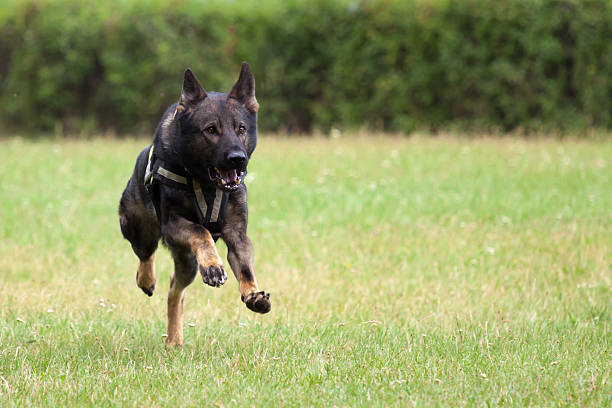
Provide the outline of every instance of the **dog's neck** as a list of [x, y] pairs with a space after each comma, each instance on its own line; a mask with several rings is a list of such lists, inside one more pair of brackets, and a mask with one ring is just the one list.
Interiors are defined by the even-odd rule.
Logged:
[[177, 137], [180, 130], [180, 126], [176, 109], [177, 104], [173, 104], [165, 113], [156, 131], [153, 142], [155, 154], [157, 157], [171, 167], [176, 168], [184, 169], [180, 154], [174, 150], [172, 141]]

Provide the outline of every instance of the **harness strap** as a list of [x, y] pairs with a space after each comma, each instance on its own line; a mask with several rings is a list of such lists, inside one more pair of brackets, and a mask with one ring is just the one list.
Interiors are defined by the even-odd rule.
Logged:
[[181, 184], [188, 185], [186, 177], [181, 176], [170, 171], [160, 166], [157, 169], [157, 173], [164, 177]]
[[197, 211], [199, 223], [209, 230], [215, 241], [220, 237], [221, 231], [229, 194], [220, 189], [214, 188], [202, 189], [200, 181], [187, 175], [181, 175], [171, 171], [161, 166], [161, 163], [157, 163], [153, 154], [154, 146], [152, 145], [149, 151], [144, 180], [145, 187], [152, 197], [159, 219], [159, 197], [155, 197], [156, 195], [153, 189], [154, 181], [156, 180], [173, 188], [181, 189], [193, 193], [194, 201], [194, 205]]
[[218, 221], [221, 204], [223, 202], [223, 198], [224, 194], [222, 190], [216, 189], [214, 202], [210, 217], [210, 221], [211, 223], [215, 223]]
[[197, 180], [193, 179], [192, 181], [197, 203], [201, 213], [205, 218], [206, 212], [207, 214], [207, 205], [200, 184]]

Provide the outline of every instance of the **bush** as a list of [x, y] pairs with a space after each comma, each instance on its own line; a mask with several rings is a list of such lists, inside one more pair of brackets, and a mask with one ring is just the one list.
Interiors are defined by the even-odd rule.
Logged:
[[110, 129], [122, 132], [152, 131], [164, 109], [178, 98], [184, 68], [192, 67], [207, 90], [228, 90], [236, 78], [241, 60], [249, 61], [256, 76], [262, 128], [269, 130], [288, 129], [294, 131], [326, 130], [335, 127], [407, 131], [448, 127], [513, 130], [517, 128], [570, 130], [612, 126], [612, 3], [607, 0], [467, 0], [461, 1], [427, 0], [415, 1], [387, 0], [339, 1], [269, 0], [240, 2], [187, 0], [172, 2], [131, 0], [113, 3], [78, 1], [24, 1], [10, 3], [0, 10], [0, 118], [5, 126], [38, 130], [66, 129], [73, 131]]

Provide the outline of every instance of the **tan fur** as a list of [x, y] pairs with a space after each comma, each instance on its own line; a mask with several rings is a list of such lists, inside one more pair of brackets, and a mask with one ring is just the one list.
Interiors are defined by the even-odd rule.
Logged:
[[140, 261], [138, 266], [136, 278], [137, 284], [139, 288], [146, 290], [150, 290], [156, 283], [156, 275], [154, 262], [155, 256], [154, 252], [147, 261]]
[[250, 99], [246, 106], [247, 108], [248, 109], [255, 113], [258, 111], [259, 107], [259, 105], [255, 97], [251, 98], [253, 99]]
[[223, 261], [219, 255], [213, 238], [208, 230], [204, 230], [204, 234], [193, 234], [190, 239], [191, 248], [196, 257], [198, 264], [206, 268], [213, 266], [223, 266]]
[[185, 290], [185, 287], [180, 287], [177, 279], [176, 281], [172, 275], [170, 284], [170, 288], [168, 296], [168, 307], [167, 318], [168, 316], [167, 330], [166, 347], [179, 346], [183, 346], [184, 342], [183, 331], [183, 306]]
[[[256, 280], [250, 281], [238, 278], [239, 280], [239, 290], [243, 298], [245, 298], [252, 293], [257, 292], [259, 292], [259, 289]], [[242, 277], [242, 275], [239, 276]]]

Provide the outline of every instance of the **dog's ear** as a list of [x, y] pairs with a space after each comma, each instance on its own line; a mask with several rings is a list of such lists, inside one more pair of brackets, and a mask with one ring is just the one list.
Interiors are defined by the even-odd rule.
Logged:
[[192, 69], [187, 68], [184, 75], [184, 81], [179, 102], [179, 107], [186, 110], [195, 105], [202, 100], [207, 96], [206, 92], [199, 82], [196, 77], [191, 70]]
[[238, 79], [229, 93], [229, 97], [236, 99], [246, 107], [250, 111], [255, 114], [258, 110], [259, 106], [255, 96], [255, 81], [253, 75], [247, 62], [242, 62], [241, 71]]

